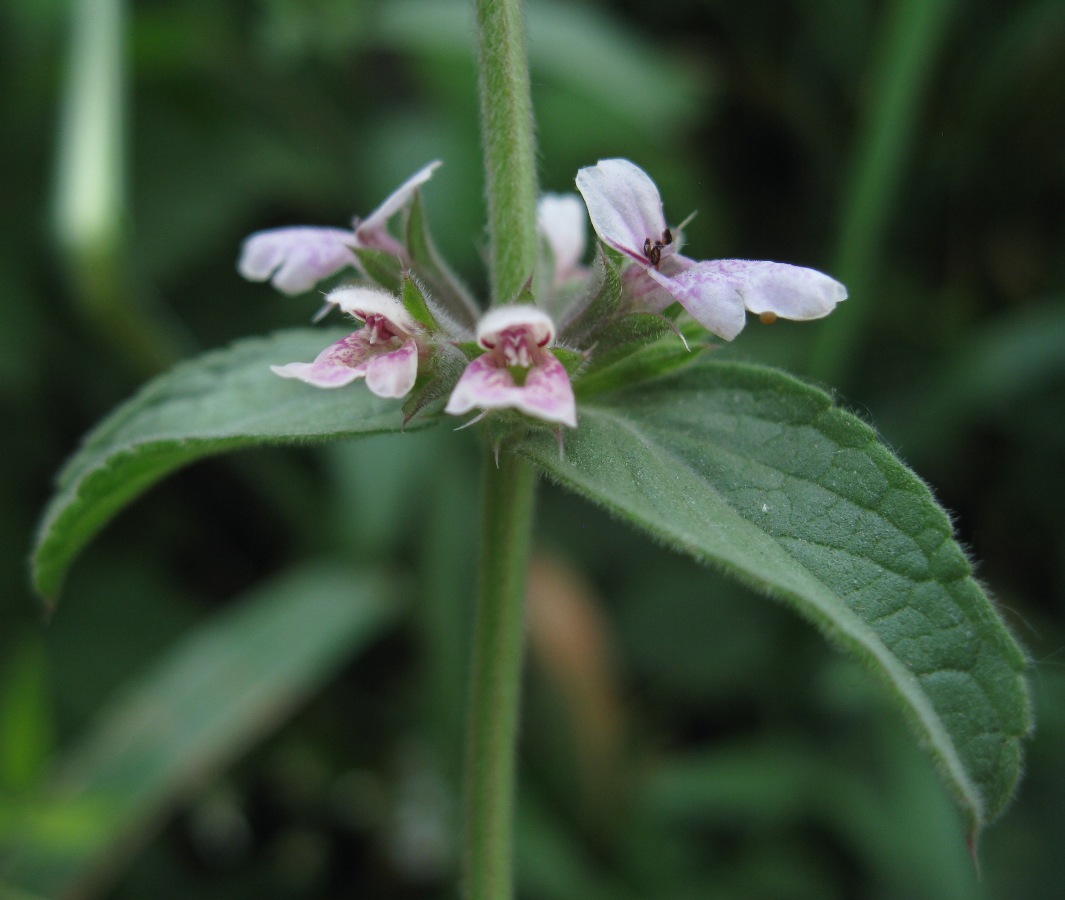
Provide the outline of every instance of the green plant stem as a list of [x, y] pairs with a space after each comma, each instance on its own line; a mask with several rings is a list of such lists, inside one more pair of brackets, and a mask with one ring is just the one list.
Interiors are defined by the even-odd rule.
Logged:
[[506, 900], [512, 896], [512, 841], [515, 786], [515, 761], [518, 726], [524, 627], [524, 601], [535, 483], [534, 469], [513, 454], [503, 455], [497, 468], [494, 453], [486, 456], [483, 495], [482, 552], [474, 638], [472, 681], [468, 719], [468, 739], [466, 769], [465, 897], [469, 900]]
[[513, 302], [533, 273], [537, 254], [536, 212], [537, 186], [533, 119], [521, 0], [476, 0], [483, 141], [484, 145], [491, 268], [492, 304]]

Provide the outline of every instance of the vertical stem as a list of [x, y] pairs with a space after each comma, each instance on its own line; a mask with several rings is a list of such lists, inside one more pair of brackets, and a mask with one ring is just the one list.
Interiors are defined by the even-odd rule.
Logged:
[[[508, 453], [497, 464], [495, 454], [488, 454], [485, 461], [480, 582], [477, 602], [469, 708], [466, 771], [465, 896], [471, 900], [509, 900], [513, 895], [512, 848], [515, 784], [515, 760], [518, 726], [523, 642], [525, 586], [536, 476], [527, 463]], [[514, 301], [533, 274], [537, 255], [535, 147], [529, 77], [520, 0], [475, 0], [478, 31], [481, 105], [489, 223], [492, 305]]]
[[476, 0], [479, 48], [482, 125], [485, 158], [493, 305], [511, 302], [533, 274], [537, 253], [536, 212], [537, 185], [532, 107], [520, 0]]
[[512, 895], [512, 839], [515, 786], [515, 759], [518, 728], [524, 621], [524, 601], [529, 542], [534, 501], [535, 474], [530, 466], [513, 454], [504, 454], [497, 469], [494, 454], [488, 453], [485, 463], [482, 548], [474, 641], [473, 666], [469, 712], [466, 784], [466, 871], [465, 896], [470, 900], [508, 900]]

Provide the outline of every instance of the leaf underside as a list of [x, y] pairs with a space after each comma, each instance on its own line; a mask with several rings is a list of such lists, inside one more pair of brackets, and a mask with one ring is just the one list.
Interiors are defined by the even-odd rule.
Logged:
[[829, 396], [774, 370], [703, 359], [661, 377], [591, 397], [581, 403], [579, 428], [567, 434], [563, 459], [551, 437], [532, 436], [519, 448], [551, 477], [695, 558], [726, 570], [755, 589], [786, 602], [870, 666], [892, 689], [967, 815], [972, 837], [1001, 811], [1011, 797], [1021, 769], [1021, 740], [1030, 730], [1029, 700], [1023, 674], [1027, 659], [972, 576], [970, 564], [953, 537], [950, 521], [924, 484], [880, 443], [871, 428], [833, 404]]
[[[323, 390], [272, 374], [269, 365], [312, 360], [322, 349], [348, 332], [335, 329], [298, 329], [246, 340], [189, 361], [153, 381], [99, 424], [59, 475], [56, 493], [43, 517], [33, 557], [34, 582], [42, 597], [56, 598], [68, 567], [81, 548], [121, 509], [170, 472], [199, 458], [242, 447], [319, 441], [329, 438], [402, 430], [404, 426], [400, 403], [376, 397], [360, 384], [337, 390]], [[435, 421], [429, 417], [415, 419], [405, 427], [409, 431]]]

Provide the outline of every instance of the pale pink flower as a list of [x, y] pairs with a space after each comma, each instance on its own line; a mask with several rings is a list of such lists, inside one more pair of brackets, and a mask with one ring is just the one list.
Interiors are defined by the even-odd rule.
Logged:
[[726, 340], [733, 340], [744, 327], [747, 310], [769, 320], [778, 317], [804, 321], [824, 317], [848, 296], [844, 285], [817, 270], [775, 262], [743, 260], [696, 261], [681, 255], [676, 237], [667, 225], [658, 188], [646, 173], [627, 159], [609, 159], [579, 170], [575, 181], [585, 201], [594, 230], [605, 244], [636, 261], [624, 274], [625, 295], [634, 306], [658, 312], [674, 301], [679, 302], [698, 323]]
[[587, 271], [581, 264], [587, 244], [587, 216], [582, 201], [576, 194], [543, 194], [537, 204], [537, 225], [539, 233], [544, 237], [550, 247], [554, 261], [554, 284], [558, 285], [573, 278], [584, 275]]
[[417, 375], [419, 352], [417, 336], [422, 330], [396, 297], [380, 289], [356, 286], [337, 288], [326, 297], [327, 303], [335, 305], [364, 324], [362, 328], [329, 346], [311, 363], [296, 362], [281, 366], [272, 366], [271, 370], [282, 377], [297, 379], [320, 388], [336, 388], [346, 385], [359, 378], [365, 378], [368, 388], [376, 395], [387, 398], [403, 397], [412, 389]]
[[550, 317], [541, 310], [529, 305], [514, 305], [491, 309], [478, 322], [477, 341], [486, 352], [469, 363], [452, 392], [445, 410], [450, 414], [461, 415], [474, 409], [489, 410], [511, 408], [544, 421], [576, 427], [576, 404], [567, 370], [548, 348], [554, 340], [555, 330]]
[[405, 247], [388, 231], [388, 221], [411, 201], [416, 190], [430, 178], [441, 162], [435, 161], [418, 171], [387, 198], [365, 219], [354, 219], [351, 230], [326, 227], [298, 226], [260, 231], [245, 239], [237, 269], [243, 277], [252, 281], [271, 281], [275, 288], [287, 294], [294, 295], [308, 291], [324, 279], [348, 267], [361, 268], [354, 250], [361, 248], [383, 250], [405, 259]]

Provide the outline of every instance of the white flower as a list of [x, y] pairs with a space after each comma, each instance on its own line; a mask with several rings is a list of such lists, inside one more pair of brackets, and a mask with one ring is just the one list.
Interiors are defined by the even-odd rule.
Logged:
[[680, 254], [676, 238], [667, 225], [658, 188], [645, 172], [626, 159], [609, 159], [579, 170], [575, 183], [583, 196], [594, 229], [603, 242], [636, 262], [625, 271], [625, 294], [638, 306], [657, 311], [677, 300], [697, 322], [726, 340], [733, 340], [744, 327], [747, 310], [769, 320], [778, 317], [803, 321], [824, 317], [848, 296], [843, 285], [817, 270], [775, 262], [743, 260], [694, 261]]
[[281, 366], [272, 366], [272, 371], [284, 378], [295, 378], [320, 388], [334, 388], [346, 385], [359, 378], [365, 378], [369, 389], [376, 395], [387, 398], [397, 398], [406, 395], [414, 385], [417, 374], [419, 353], [417, 337], [421, 329], [396, 297], [380, 289], [351, 286], [332, 291], [325, 299], [365, 324], [362, 328], [329, 346], [311, 363], [296, 362]]
[[406, 249], [388, 230], [388, 221], [411, 201], [416, 190], [430, 178], [441, 162], [435, 161], [418, 171], [380, 204], [366, 219], [354, 220], [352, 230], [312, 226], [295, 226], [258, 232], [245, 239], [237, 269], [243, 277], [252, 281], [270, 281], [279, 291], [292, 295], [308, 291], [324, 279], [348, 267], [361, 268], [354, 250], [362, 248], [384, 250], [405, 259]]
[[554, 323], [543, 311], [527, 304], [493, 308], [479, 320], [476, 340], [487, 352], [470, 362], [452, 392], [445, 410], [450, 414], [461, 415], [475, 408], [485, 410], [512, 408], [535, 418], [576, 427], [576, 409], [574, 395], [567, 370], [548, 349], [554, 338]]

